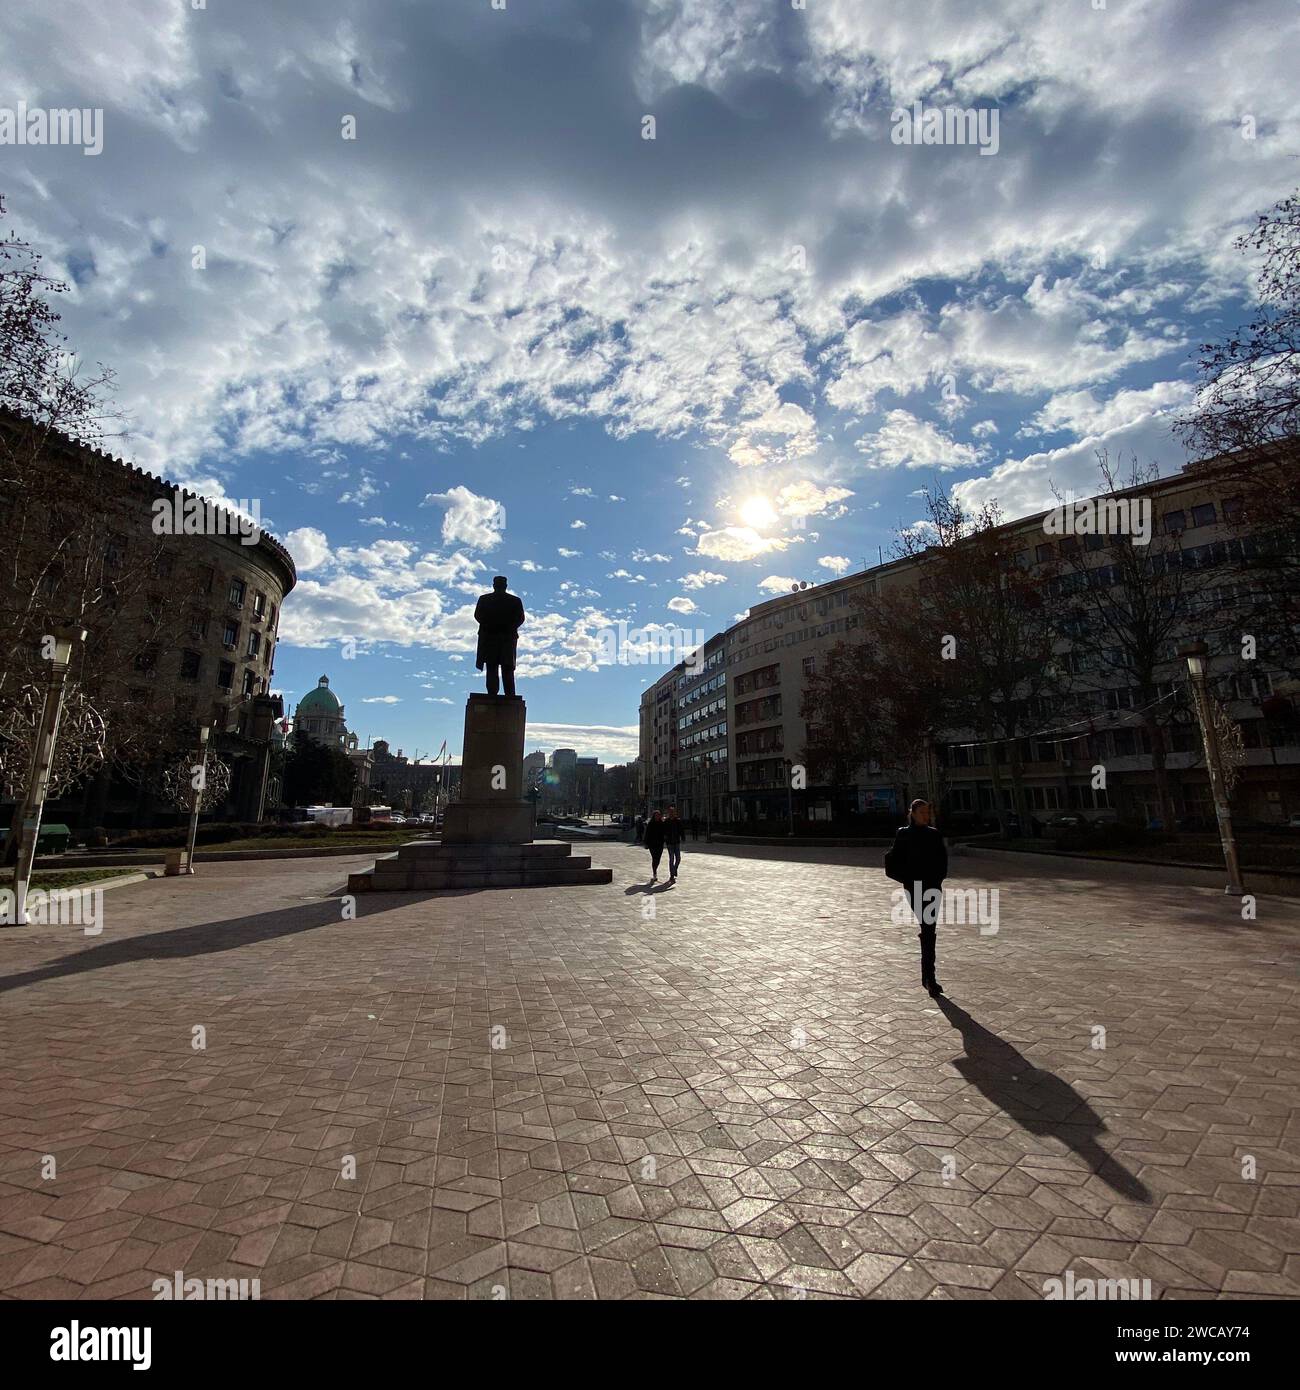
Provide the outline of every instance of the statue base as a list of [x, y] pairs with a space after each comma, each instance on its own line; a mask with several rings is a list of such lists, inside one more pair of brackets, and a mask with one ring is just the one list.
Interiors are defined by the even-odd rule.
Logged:
[[612, 870], [593, 866], [589, 856], [574, 856], [569, 841], [534, 841], [534, 809], [523, 797], [523, 759], [527, 708], [522, 698], [474, 694], [466, 702], [460, 798], [446, 808], [441, 841], [417, 841], [401, 846], [396, 856], [377, 861], [372, 871], [349, 875], [348, 892], [393, 891], [501, 886], [603, 884], [612, 883]]

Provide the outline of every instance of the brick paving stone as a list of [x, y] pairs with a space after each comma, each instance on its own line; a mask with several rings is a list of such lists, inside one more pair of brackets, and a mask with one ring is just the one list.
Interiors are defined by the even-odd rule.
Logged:
[[337, 894], [361, 858], [205, 865], [192, 879], [160, 879], [112, 891], [100, 937], [53, 925], [0, 931], [0, 1296], [149, 1298], [157, 1276], [260, 1279], [263, 1297], [485, 1299], [1042, 1298], [1047, 1277], [1149, 1278], [1155, 1297], [1300, 1298], [1300, 902], [1264, 897], [1249, 924], [1222, 893], [1145, 880], [1137, 866], [1071, 864], [1066, 870], [954, 856], [955, 886], [999, 890], [999, 930], [940, 927], [941, 1002], [921, 992], [915, 933], [891, 922], [889, 888], [868, 852], [707, 848], [689, 842], [678, 884], [646, 893], [644, 853], [608, 845], [613, 885], [370, 896], [345, 920]]

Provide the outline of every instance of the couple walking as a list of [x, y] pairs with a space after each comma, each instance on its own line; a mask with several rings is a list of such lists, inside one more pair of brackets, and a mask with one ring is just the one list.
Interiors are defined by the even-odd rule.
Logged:
[[666, 845], [668, 852], [669, 882], [675, 882], [681, 858], [681, 845], [683, 837], [683, 825], [674, 806], [669, 808], [666, 817], [656, 809], [644, 829], [644, 842], [651, 855], [652, 869], [652, 883], [657, 881], [662, 853]]

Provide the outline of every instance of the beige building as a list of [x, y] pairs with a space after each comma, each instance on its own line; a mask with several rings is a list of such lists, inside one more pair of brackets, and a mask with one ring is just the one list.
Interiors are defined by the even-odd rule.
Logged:
[[[853, 788], [810, 787], [790, 794], [790, 767], [801, 759], [808, 730], [799, 712], [805, 683], [825, 653], [860, 627], [860, 605], [926, 582], [927, 558], [923, 553], [756, 604], [744, 619], [706, 643], [707, 673], [678, 664], [643, 692], [639, 706], [643, 806], [689, 805], [707, 752], [721, 749], [718, 730], [725, 730], [726, 798], [711, 802], [715, 821], [827, 819], [836, 799], [860, 810], [887, 809], [901, 814], [905, 800], [935, 787], [949, 812], [991, 815], [996, 809], [990, 759], [1009, 765], [1011, 748], [991, 746], [972, 729], [939, 728], [931, 768], [860, 768]], [[1039, 576], [1046, 600], [1058, 610], [1057, 694], [1034, 707], [1030, 736], [1018, 740], [1026, 814], [1046, 819], [1061, 813], [1149, 822], [1158, 815], [1151, 750], [1142, 726], [1140, 695], [1096, 660], [1097, 637], [1081, 640], [1069, 586], [1104, 581], [1110, 538], [1052, 535], [1046, 512], [1009, 523], [1003, 530], [1011, 562]], [[1280, 672], [1241, 658], [1243, 601], [1251, 577], [1240, 570], [1255, 541], [1240, 532], [1240, 477], [1226, 461], [1191, 464], [1177, 474], [1114, 496], [1149, 501], [1155, 533], [1150, 543], [1194, 579], [1186, 585], [1186, 636], [1204, 639], [1211, 649], [1210, 685], [1241, 732], [1244, 753], [1234, 805], [1242, 820], [1277, 823], [1300, 812], [1300, 734], [1295, 713], [1297, 690]], [[1198, 726], [1186, 698], [1187, 666], [1177, 653], [1181, 642], [1172, 642], [1159, 671], [1158, 698], [1179, 703], [1183, 714], [1170, 721], [1166, 764], [1178, 819], [1203, 820], [1213, 816]], [[1103, 570], [1096, 581], [1071, 577], [1078, 568]], [[1011, 806], [1010, 776], [1003, 775], [1002, 810]], [[1094, 788], [1096, 766], [1106, 768], [1106, 788]], [[709, 801], [695, 794], [702, 813]]]
[[[19, 577], [39, 576], [42, 621], [75, 622], [89, 631], [71, 676], [122, 731], [137, 731], [141, 758], [160, 746], [192, 747], [200, 724], [213, 729], [212, 746], [232, 768], [232, 788], [224, 813], [243, 819], [255, 818], [265, 799], [272, 730], [283, 709], [270, 692], [281, 607], [297, 581], [294, 563], [284, 545], [260, 528], [242, 536], [233, 514], [120, 458], [57, 435], [44, 438], [37, 453], [25, 452], [25, 421], [0, 411], [4, 449], [30, 471], [24, 518], [30, 536], [39, 519], [48, 539]], [[119, 780], [106, 767], [47, 809], [46, 818], [79, 826], [148, 824], [162, 809], [151, 794], [148, 774]], [[87, 604], [87, 574], [101, 596]], [[192, 526], [177, 527], [189, 507]], [[67, 558], [49, 566], [47, 556], [56, 553]], [[20, 595], [0, 595], [10, 605]]]

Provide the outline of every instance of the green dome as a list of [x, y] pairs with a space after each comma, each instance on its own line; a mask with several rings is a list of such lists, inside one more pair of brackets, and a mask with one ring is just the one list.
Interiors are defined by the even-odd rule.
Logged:
[[329, 687], [328, 676], [322, 675], [316, 688], [305, 695], [297, 707], [297, 716], [314, 715], [328, 717], [337, 717], [340, 712], [340, 703]]

